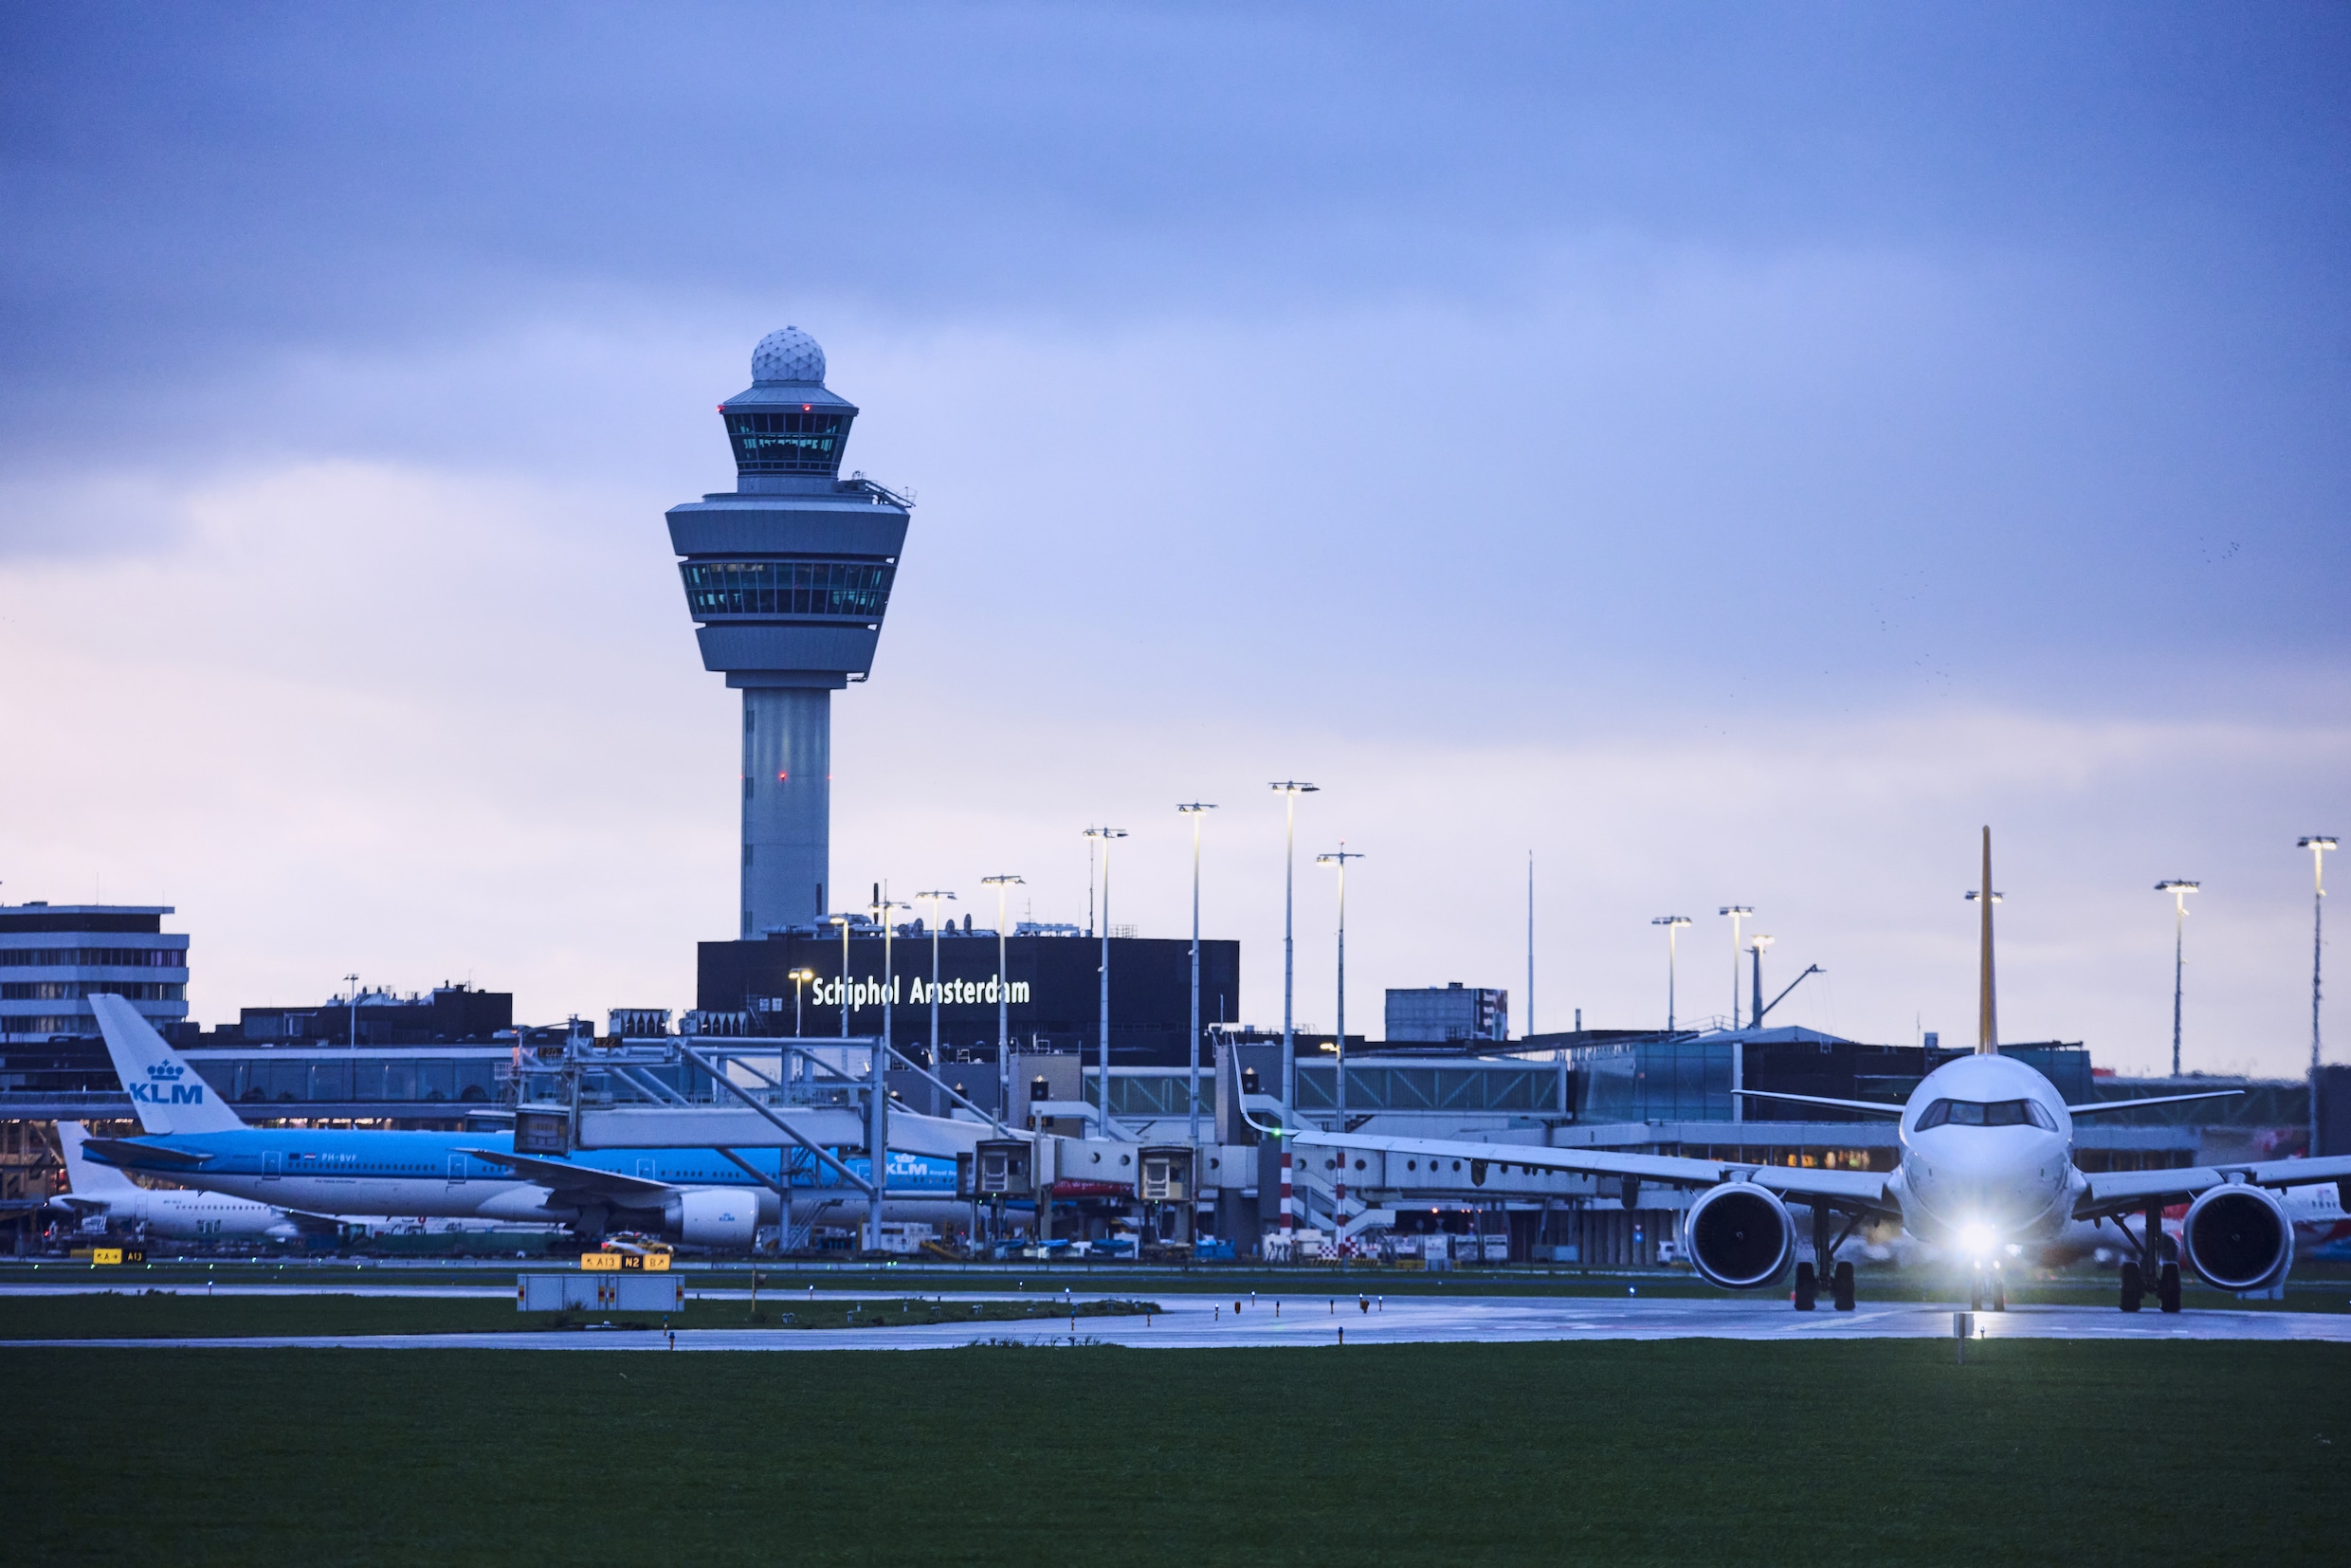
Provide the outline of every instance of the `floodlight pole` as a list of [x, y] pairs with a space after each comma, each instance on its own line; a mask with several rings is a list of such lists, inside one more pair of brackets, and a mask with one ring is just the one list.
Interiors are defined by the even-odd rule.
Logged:
[[840, 1037], [845, 1040], [849, 1036], [850, 1008], [849, 958], [851, 921], [848, 915], [836, 915], [829, 918], [829, 923], [840, 925], [842, 938], [842, 960], [839, 979], [841, 1011]]
[[882, 896], [876, 900], [873, 914], [881, 922], [884, 945], [884, 970], [881, 989], [883, 1024], [880, 1040], [872, 1057], [869, 1089], [868, 1148], [870, 1191], [868, 1198], [867, 1250], [881, 1250], [880, 1229], [887, 1177], [887, 1064], [893, 1042], [894, 967], [890, 910], [912, 905], [888, 900], [884, 884]]
[[999, 1117], [1009, 1124], [1011, 1111], [1009, 1026], [1009, 976], [1007, 957], [1007, 893], [1010, 885], [1024, 883], [1020, 876], [1006, 874], [982, 878], [983, 885], [995, 885], [999, 898], [999, 916], [997, 929], [999, 943], [999, 962], [996, 979], [999, 1001], [998, 1065], [999, 1085]]
[[1298, 794], [1318, 792], [1319, 786], [1292, 779], [1271, 783], [1268, 787], [1285, 797], [1285, 957], [1282, 1085], [1284, 1128], [1295, 1126], [1294, 991], [1294, 876], [1295, 804]]
[[1751, 906], [1721, 906], [1719, 913], [1732, 921], [1731, 967], [1732, 987], [1731, 992], [1732, 1006], [1731, 1027], [1734, 1031], [1740, 1028], [1740, 964], [1741, 922], [1755, 912]]
[[1100, 996], [1098, 1059], [1100, 1076], [1098, 1135], [1106, 1140], [1110, 1135], [1110, 1064], [1109, 1042], [1110, 1017], [1110, 851], [1113, 841], [1127, 836], [1126, 830], [1104, 826], [1084, 830], [1089, 840], [1099, 840], [1102, 853], [1102, 906], [1100, 961]]
[[[931, 955], [933, 961], [929, 996], [930, 1068], [935, 1075], [940, 1067], [939, 1012], [940, 976], [940, 907], [943, 902], [956, 900], [957, 895], [951, 891], [930, 890], [916, 894], [917, 901], [927, 901], [932, 904]], [[935, 1093], [932, 1102], [933, 1114], [937, 1114], [939, 1107]]]
[[2322, 1049], [2321, 1010], [2323, 966], [2324, 854], [2339, 848], [2338, 839], [2329, 835], [2308, 835], [2299, 839], [2297, 847], [2310, 849], [2314, 858], [2314, 921], [2312, 1006], [2312, 1038], [2309, 1089], [2310, 1123], [2308, 1155], [2315, 1158], [2319, 1153], [2319, 1071]]
[[2182, 1010], [2185, 900], [2188, 894], [2200, 889], [2199, 882], [2178, 879], [2172, 879], [2156, 884], [2155, 891], [2171, 893], [2175, 897], [2176, 912], [2175, 936], [2175, 986], [2171, 1066], [2171, 1076], [2178, 1078], [2181, 1071]]
[[1206, 811], [1217, 809], [1212, 803], [1192, 802], [1177, 805], [1178, 812], [1190, 816], [1194, 830], [1191, 966], [1191, 1000], [1188, 1092], [1188, 1140], [1196, 1149], [1199, 1142], [1199, 1051], [1202, 1029], [1200, 993], [1200, 886], [1201, 824]]
[[[1339, 851], [1319, 855], [1315, 864], [1336, 866], [1338, 873], [1337, 995], [1338, 1031], [1336, 1037], [1335, 1131], [1346, 1132], [1345, 1044], [1344, 1013], [1345, 993], [1345, 902], [1346, 862], [1364, 857], [1364, 852], [1345, 851], [1342, 841]], [[1343, 1175], [1340, 1191], [1343, 1201]]]
[[1765, 949], [1777, 940], [1773, 936], [1759, 934], [1751, 939], [1749, 947], [1752, 956], [1753, 986], [1750, 1019], [1750, 1026], [1759, 1028], [1765, 1012], [1765, 1006], [1762, 996], [1760, 972], [1760, 960]]
[[1652, 918], [1652, 925], [1666, 927], [1668, 931], [1669, 954], [1668, 975], [1668, 1012], [1666, 1029], [1668, 1036], [1675, 1032], [1675, 1003], [1676, 971], [1678, 957], [1678, 930], [1692, 923], [1689, 918], [1677, 916]]
[[807, 981], [815, 977], [812, 969], [802, 967], [791, 971], [789, 976], [793, 981], [795, 990], [795, 1038], [804, 1037], [804, 1015], [803, 1011], [804, 986]]

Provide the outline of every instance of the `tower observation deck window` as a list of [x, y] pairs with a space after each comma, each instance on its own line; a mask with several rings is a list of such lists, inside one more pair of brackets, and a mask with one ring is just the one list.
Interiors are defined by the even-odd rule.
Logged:
[[724, 410], [724, 420], [740, 474], [836, 475], [852, 415], [843, 411], [823, 410], [773, 411]]
[[828, 561], [754, 560], [746, 561], [689, 561], [681, 566], [691, 614], [698, 619], [732, 617], [828, 617], [878, 621], [884, 612], [895, 568], [887, 563]]

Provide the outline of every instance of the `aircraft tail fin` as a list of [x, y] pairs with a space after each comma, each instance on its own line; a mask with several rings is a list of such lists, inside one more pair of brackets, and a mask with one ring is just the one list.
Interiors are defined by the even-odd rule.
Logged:
[[1979, 1038], [1976, 1049], [1977, 1054], [1998, 1054], [1993, 904], [1997, 901], [1993, 884], [1990, 828], [1986, 825], [1982, 830], [1982, 882], [1979, 896]]
[[88, 1136], [86, 1128], [81, 1122], [60, 1121], [57, 1126], [71, 1194], [76, 1196], [88, 1196], [137, 1190], [137, 1185], [121, 1169], [90, 1161], [84, 1156], [83, 1145]]
[[139, 1013], [120, 995], [103, 994], [90, 998], [106, 1045], [125, 1091], [131, 1096], [143, 1129], [148, 1134], [202, 1133], [235, 1130], [245, 1123], [179, 1053], [173, 1049]]

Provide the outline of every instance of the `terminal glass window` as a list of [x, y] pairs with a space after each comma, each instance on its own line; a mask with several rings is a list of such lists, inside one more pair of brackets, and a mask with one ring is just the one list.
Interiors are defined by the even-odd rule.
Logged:
[[760, 411], [726, 410], [723, 415], [740, 474], [804, 474], [829, 475], [836, 474], [852, 414], [835, 410]]
[[884, 614], [895, 568], [884, 562], [754, 560], [750, 561], [689, 561], [682, 567], [691, 614], [697, 619], [740, 616], [839, 617], [874, 621]]

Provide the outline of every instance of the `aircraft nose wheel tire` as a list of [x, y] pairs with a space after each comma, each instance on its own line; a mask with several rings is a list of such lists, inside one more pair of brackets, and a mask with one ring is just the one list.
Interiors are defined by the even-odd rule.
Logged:
[[1850, 1261], [1841, 1261], [1835, 1264], [1832, 1275], [1832, 1302], [1835, 1311], [1850, 1312], [1855, 1310], [1854, 1267]]
[[2141, 1310], [2145, 1291], [2141, 1265], [2135, 1260], [2123, 1261], [2121, 1267], [2121, 1310], [2126, 1313], [2135, 1313]]
[[1795, 1267], [1793, 1302], [1795, 1310], [1801, 1312], [1813, 1311], [1816, 1305], [1817, 1285], [1815, 1267], [1812, 1262], [1798, 1262]]
[[1971, 1311], [1981, 1312], [1985, 1307], [1985, 1285], [1984, 1271], [1979, 1267], [1971, 1272]]
[[2181, 1286], [2179, 1266], [2175, 1262], [2166, 1262], [2160, 1267], [2157, 1291], [2160, 1312], [2175, 1314], [2181, 1310]]
[[1996, 1313], [2004, 1313], [2007, 1308], [2005, 1294], [2005, 1283], [2003, 1274], [1996, 1272], [1992, 1278], [1991, 1300], [1991, 1310]]

